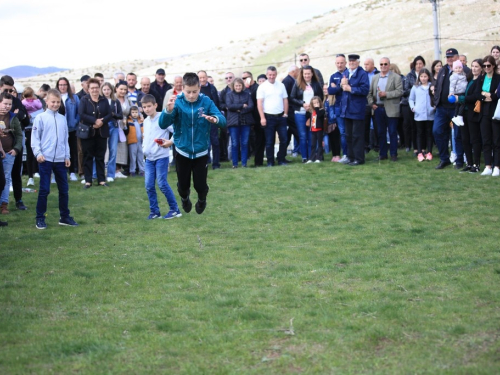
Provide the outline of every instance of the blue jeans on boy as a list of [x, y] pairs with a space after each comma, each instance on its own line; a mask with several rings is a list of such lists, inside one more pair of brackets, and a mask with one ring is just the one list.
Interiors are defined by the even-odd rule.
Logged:
[[337, 126], [339, 130], [341, 139], [341, 142], [342, 154], [346, 156], [348, 155], [347, 144], [346, 134], [345, 127], [345, 119], [341, 117], [340, 116], [341, 112], [341, 108], [339, 108], [341, 107], [335, 108], [335, 113], [337, 122]]
[[167, 181], [169, 158], [161, 158], [153, 161], [146, 159], [145, 164], [145, 184], [146, 190], [150, 204], [150, 213], [160, 213], [157, 197], [155, 182], [157, 182], [160, 190], [165, 196], [169, 205], [170, 210], [179, 211], [175, 196]]
[[108, 145], [109, 157], [107, 167], [107, 177], [115, 178], [116, 168], [116, 163], [117, 149], [119, 138], [119, 128], [115, 127], [113, 122], [109, 122], [109, 132]]
[[7, 153], [5, 153], [5, 158], [2, 159], [3, 166], [5, 179], [5, 186], [2, 192], [1, 191], [1, 195], [0, 199], [1, 203], [8, 203], [9, 199], [10, 187], [12, 180], [11, 174], [15, 159], [15, 156], [13, 156]]
[[287, 122], [285, 117], [279, 116], [271, 116], [266, 114], [266, 118], [267, 124], [264, 128], [265, 133], [266, 137], [266, 149], [267, 165], [270, 166], [274, 165], [274, 153], [275, 137], [275, 133], [278, 132], [279, 144], [279, 149], [277, 157], [278, 164], [286, 163], [285, 162], [287, 143]]
[[230, 133], [231, 140], [232, 160], [233, 167], [238, 165], [238, 156], [240, 147], [241, 145], [241, 157], [242, 165], [246, 167], [247, 166], [248, 152], [248, 145], [250, 130], [250, 125], [239, 125], [227, 127]]
[[68, 218], [70, 214], [69, 208], [68, 210], [69, 197], [67, 177], [67, 171], [64, 162], [53, 163], [53, 162], [46, 161], [42, 163], [39, 163], [40, 185], [36, 209], [36, 218], [38, 219], [45, 218], [45, 214], [47, 210], [47, 198], [50, 192], [50, 186], [51, 174], [54, 173], [55, 178], [59, 192], [59, 209], [61, 218]]
[[308, 159], [310, 155], [311, 149], [311, 138], [310, 127], [306, 126], [306, 114], [295, 113], [295, 120], [299, 135], [300, 152], [301, 152], [302, 159]]
[[386, 111], [384, 107], [377, 107], [374, 114], [377, 125], [379, 144], [380, 150], [379, 155], [382, 157], [387, 157], [387, 130], [389, 131], [390, 143], [390, 156], [397, 156], [397, 129], [399, 118], [393, 117], [387, 117]]

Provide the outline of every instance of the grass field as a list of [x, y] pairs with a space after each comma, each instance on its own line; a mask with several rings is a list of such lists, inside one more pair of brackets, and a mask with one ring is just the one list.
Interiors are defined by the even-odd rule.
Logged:
[[[398, 162], [371, 162], [375, 155], [370, 153], [365, 166], [355, 168], [331, 163], [302, 165], [297, 157], [289, 167], [231, 169], [226, 162], [221, 170], [209, 172], [210, 195], [204, 215], [191, 212], [178, 219], [146, 221], [149, 211], [142, 178], [119, 180], [108, 189], [94, 187], [84, 191], [79, 183], [70, 183], [70, 208], [79, 228], [58, 227], [57, 191], [49, 197], [48, 230], [35, 229], [34, 211], [37, 194], [24, 194], [28, 212], [13, 211], [8, 217], [9, 227], [0, 231], [0, 374], [294, 374], [491, 374], [500, 372], [500, 292], [499, 179], [459, 173], [453, 169], [433, 170], [437, 162], [418, 163], [405, 153]], [[170, 173], [170, 184], [175, 187], [176, 173]], [[162, 214], [167, 212], [165, 200], [161, 199]]]

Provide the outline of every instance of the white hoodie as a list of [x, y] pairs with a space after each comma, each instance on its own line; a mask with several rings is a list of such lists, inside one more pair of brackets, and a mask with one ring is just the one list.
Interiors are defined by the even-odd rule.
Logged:
[[142, 145], [144, 154], [147, 160], [154, 161], [163, 158], [169, 157], [170, 153], [170, 147], [166, 148], [160, 146], [153, 140], [160, 138], [168, 140], [171, 132], [173, 132], [173, 128], [174, 127], [170, 126], [166, 129], [161, 129], [158, 124], [161, 112], [156, 112], [154, 119], [149, 116], [144, 120], [143, 125], [143, 141]]

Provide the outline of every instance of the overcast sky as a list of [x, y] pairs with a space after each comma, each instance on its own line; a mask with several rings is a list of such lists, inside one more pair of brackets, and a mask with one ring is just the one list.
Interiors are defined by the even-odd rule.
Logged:
[[0, 58], [0, 69], [18, 65], [30, 65], [39, 67], [56, 66], [62, 68], [80, 68], [125, 60], [144, 59], [159, 59], [189, 53], [200, 52], [235, 41], [252, 37], [271, 31], [287, 27], [340, 7], [355, 3], [361, 0], [316, 0], [312, 1], [296, 0], [277, 1], [265, 0], [247, 0], [243, 1], [225, 0], [206, 1], [196, 0], [120, 0], [36, 0], [0, 0], [0, 16], [4, 45], [8, 41], [7, 53], [3, 51]]

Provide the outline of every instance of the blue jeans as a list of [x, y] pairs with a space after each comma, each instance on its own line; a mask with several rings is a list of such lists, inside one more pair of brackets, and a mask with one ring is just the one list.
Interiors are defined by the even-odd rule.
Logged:
[[302, 159], [308, 159], [310, 155], [311, 149], [311, 140], [310, 127], [306, 127], [306, 115], [304, 114], [295, 113], [295, 118], [296, 124], [299, 134], [299, 138], [300, 150]]
[[436, 110], [433, 126], [433, 134], [435, 142], [439, 152], [440, 159], [443, 163], [449, 161], [449, 157], [450, 155], [448, 146], [450, 138], [450, 133], [451, 133], [449, 124], [451, 120], [454, 115], [454, 108], [443, 108], [442, 106], [438, 106]]
[[393, 117], [387, 117], [386, 111], [384, 107], [379, 107], [375, 110], [374, 114], [377, 125], [379, 144], [380, 150], [379, 155], [383, 157], [387, 157], [387, 139], [386, 134], [389, 129], [390, 145], [390, 156], [397, 156], [397, 147], [398, 139], [397, 129], [399, 118]]
[[115, 127], [113, 122], [109, 122], [109, 132], [110, 134], [108, 139], [108, 143], [109, 157], [107, 167], [107, 177], [115, 178], [116, 168], [116, 163], [117, 149], [119, 138], [119, 130]]
[[241, 144], [241, 157], [242, 165], [246, 167], [247, 166], [248, 152], [248, 145], [250, 130], [250, 125], [239, 125], [235, 126], [228, 127], [230, 134], [231, 139], [232, 157], [232, 162], [233, 166], [238, 166], [238, 153]]
[[348, 155], [347, 144], [346, 132], [345, 127], [345, 119], [341, 117], [340, 116], [341, 111], [340, 106], [339, 108], [335, 108], [335, 113], [337, 121], [337, 125], [340, 133], [341, 142], [342, 154], [346, 156]]
[[278, 161], [278, 164], [283, 163], [285, 160], [286, 155], [287, 139], [287, 121], [285, 117], [279, 116], [273, 116], [265, 115], [267, 124], [264, 128], [265, 133], [266, 137], [266, 149], [267, 165], [274, 165], [274, 155], [275, 133], [278, 132], [279, 142], [279, 149], [277, 157]]
[[47, 210], [47, 198], [50, 192], [50, 182], [52, 171], [54, 174], [59, 192], [59, 209], [61, 218], [67, 218], [70, 214], [68, 207], [69, 197], [67, 177], [67, 172], [64, 161], [55, 163], [46, 161], [39, 164], [40, 186], [36, 208], [36, 218], [39, 219], [44, 218]]
[[178, 205], [173, 191], [167, 181], [169, 158], [167, 157], [151, 161], [146, 158], [145, 165], [145, 184], [146, 190], [150, 204], [150, 213], [159, 213], [160, 211], [158, 203], [155, 182], [157, 182], [160, 190], [165, 196], [169, 205], [170, 210], [178, 211]]
[[5, 177], [5, 186], [2, 192], [1, 193], [1, 198], [0, 196], [1, 203], [8, 203], [9, 199], [10, 187], [12, 179], [11, 174], [15, 159], [15, 156], [13, 156], [7, 153], [5, 153], [5, 158], [2, 159], [3, 168]]

